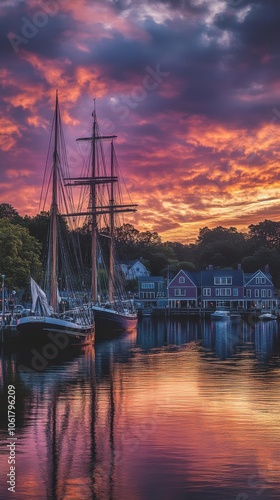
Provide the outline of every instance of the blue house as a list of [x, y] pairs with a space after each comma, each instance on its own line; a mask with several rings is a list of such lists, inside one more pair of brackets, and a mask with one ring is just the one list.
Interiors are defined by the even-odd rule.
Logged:
[[233, 309], [244, 308], [245, 301], [244, 294], [244, 285], [243, 272], [240, 265], [237, 270], [229, 270], [225, 269], [221, 270], [217, 270], [213, 269], [213, 266], [209, 266], [207, 270], [201, 272], [201, 307], [205, 309], [222, 307], [235, 308]]
[[269, 272], [268, 266], [267, 265], [264, 273], [260, 269], [254, 273], [244, 273], [244, 283], [245, 295], [246, 309], [251, 309], [255, 308], [260, 309], [268, 309], [270, 310], [276, 308], [278, 302], [274, 298], [274, 288], [271, 275]]
[[198, 305], [198, 284], [195, 278], [193, 273], [187, 272], [189, 271], [180, 270], [174, 278], [170, 282], [168, 285], [168, 306], [171, 308], [185, 309], [199, 306]]
[[138, 294], [140, 301], [144, 307], [166, 307], [167, 303], [167, 293], [166, 282], [164, 278], [160, 276], [147, 276], [143, 277], [138, 277]]

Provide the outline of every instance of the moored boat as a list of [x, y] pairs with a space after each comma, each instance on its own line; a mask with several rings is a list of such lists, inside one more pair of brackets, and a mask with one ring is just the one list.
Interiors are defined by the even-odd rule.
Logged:
[[214, 311], [216, 312], [211, 313], [211, 318], [214, 320], [229, 320], [230, 318], [230, 311], [221, 309], [218, 309]]
[[263, 311], [258, 317], [259, 320], [264, 321], [276, 320], [277, 318], [277, 316], [270, 311]]
[[[112, 334], [121, 330], [126, 330], [135, 327], [137, 322], [137, 312], [132, 302], [126, 295], [122, 281], [121, 271], [116, 261], [115, 252], [115, 238], [116, 218], [118, 214], [136, 211], [136, 204], [124, 204], [121, 197], [119, 179], [116, 169], [116, 157], [114, 147], [115, 135], [104, 135], [100, 132], [97, 120], [96, 111], [94, 105], [93, 117], [92, 134], [88, 137], [79, 138], [78, 141], [87, 141], [91, 145], [89, 161], [85, 162], [87, 169], [83, 176], [76, 178], [67, 178], [68, 186], [80, 186], [82, 195], [87, 204], [86, 209], [81, 209], [71, 215], [85, 217], [91, 232], [91, 294], [92, 308], [95, 317], [96, 333], [99, 338], [106, 331], [110, 330]], [[107, 279], [107, 284], [102, 286], [99, 279], [99, 272], [100, 264]], [[107, 140], [111, 142], [107, 153], [104, 152], [104, 144]], [[104, 240], [107, 240], [107, 248], [104, 253]], [[84, 201], [80, 201], [80, 207], [83, 206]], [[104, 159], [109, 157], [108, 162]]]
[[[68, 255], [69, 241], [65, 241], [66, 229], [61, 217], [59, 209], [59, 202], [68, 198], [62, 182], [63, 174], [63, 161], [66, 157], [63, 147], [64, 143], [62, 133], [58, 101], [58, 94], [56, 94], [56, 100], [52, 139], [53, 139], [53, 157], [50, 180], [48, 184], [51, 188], [50, 226], [49, 230], [48, 251], [44, 273], [44, 291], [32, 277], [31, 284], [32, 308], [28, 315], [20, 317], [17, 322], [17, 331], [20, 339], [26, 342], [38, 343], [45, 342], [51, 335], [60, 334], [66, 335], [68, 342], [84, 344], [93, 341], [94, 327], [93, 311], [89, 305], [83, 305], [80, 298], [76, 295], [73, 283], [75, 274], [71, 265], [71, 255]], [[63, 308], [58, 288], [59, 281], [69, 288], [69, 293], [74, 301], [80, 301], [80, 305], [67, 311]], [[63, 205], [64, 211], [67, 205]], [[77, 281], [77, 275], [74, 280]]]

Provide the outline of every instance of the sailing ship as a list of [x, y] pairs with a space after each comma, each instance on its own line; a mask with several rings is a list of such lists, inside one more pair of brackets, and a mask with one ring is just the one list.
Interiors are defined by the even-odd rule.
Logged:
[[[78, 210], [70, 215], [85, 217], [91, 233], [91, 293], [92, 307], [95, 317], [96, 335], [113, 334], [118, 331], [134, 328], [137, 322], [137, 313], [131, 300], [125, 296], [122, 274], [115, 257], [115, 250], [114, 233], [116, 226], [116, 218], [118, 214], [136, 211], [137, 205], [131, 203], [127, 204], [123, 203], [119, 179], [114, 143], [115, 135], [103, 135], [99, 129], [94, 99], [93, 121], [90, 136], [77, 139], [80, 143], [84, 141], [90, 146], [80, 177], [64, 179], [67, 186], [80, 186], [81, 190]], [[101, 289], [98, 270], [100, 262], [106, 272], [108, 286], [107, 290]], [[104, 239], [106, 239], [109, 247], [107, 253], [107, 261], [104, 255]], [[105, 152], [105, 143], [109, 141], [109, 146]], [[85, 199], [88, 204], [85, 208]]]
[[[90, 304], [83, 304], [81, 291], [79, 296], [75, 293], [74, 278], [77, 284], [78, 279], [73, 270], [78, 265], [72, 266], [76, 254], [69, 252], [69, 242], [64, 238], [68, 236], [66, 228], [66, 224], [60, 213], [60, 206], [65, 211], [68, 204], [71, 200], [71, 194], [66, 192], [63, 182], [63, 178], [68, 172], [59, 106], [57, 91], [54, 117], [51, 138], [53, 142], [53, 152], [51, 173], [47, 186], [51, 186], [51, 199], [48, 247], [44, 277], [44, 291], [32, 277], [31, 280], [31, 287], [32, 305], [30, 313], [24, 317], [20, 317], [17, 322], [17, 330], [20, 338], [25, 341], [40, 342], [48, 340], [55, 334], [66, 334], [70, 343], [80, 343], [84, 344], [92, 341], [94, 334], [94, 315]], [[67, 290], [67, 302], [61, 300], [58, 284]], [[48, 160], [46, 164], [45, 179], [47, 170]]]

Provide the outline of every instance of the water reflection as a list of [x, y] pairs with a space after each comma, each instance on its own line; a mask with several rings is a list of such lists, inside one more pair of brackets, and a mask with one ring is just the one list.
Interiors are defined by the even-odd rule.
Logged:
[[[63, 359], [54, 360], [42, 371], [31, 371], [27, 354], [2, 352], [0, 357], [1, 431], [0, 461], [1, 471], [7, 473], [7, 445], [6, 390], [8, 384], [16, 385], [17, 403], [17, 483], [15, 499], [82, 499], [147, 500], [157, 498], [181, 500], [187, 498], [192, 500], [236, 498], [278, 498], [280, 451], [279, 401], [280, 367], [278, 328], [277, 322], [250, 324], [244, 321], [230, 322], [212, 322], [204, 319], [187, 321], [143, 318], [136, 330], [115, 340], [97, 343], [94, 348], [88, 346], [81, 351], [64, 353]], [[0, 499], [8, 499], [6, 482], [1, 476]]]

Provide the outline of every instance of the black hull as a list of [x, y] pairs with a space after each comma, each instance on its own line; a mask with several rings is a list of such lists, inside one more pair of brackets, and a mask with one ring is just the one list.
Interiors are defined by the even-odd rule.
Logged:
[[70, 345], [85, 345], [93, 342], [94, 336], [94, 329], [93, 325], [82, 326], [66, 321], [53, 318], [45, 318], [45, 319], [33, 317], [22, 318], [18, 321], [17, 328], [17, 334], [19, 342], [35, 345], [40, 345], [48, 343], [52, 343], [62, 348], [64, 348]]
[[118, 313], [112, 310], [103, 308], [94, 308], [95, 326], [96, 338], [102, 338], [110, 336], [114, 336], [122, 332], [126, 331], [130, 331], [136, 327], [137, 323], [137, 315], [129, 315]]

